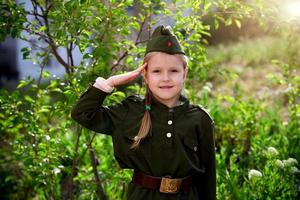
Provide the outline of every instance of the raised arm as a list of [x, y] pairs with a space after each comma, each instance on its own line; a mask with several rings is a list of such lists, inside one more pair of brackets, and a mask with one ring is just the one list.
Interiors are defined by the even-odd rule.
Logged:
[[116, 126], [118, 121], [122, 120], [127, 112], [127, 108], [124, 102], [110, 106], [106, 107], [102, 106], [103, 102], [108, 94], [109, 95], [113, 88], [114, 87], [120, 85], [125, 84], [135, 79], [141, 72], [145, 68], [147, 64], [146, 63], [134, 71], [132, 71], [124, 74], [112, 76], [106, 80], [101, 77], [98, 77], [93, 85], [90, 85], [86, 91], [82, 94], [77, 102], [73, 108], [71, 112], [71, 117], [80, 124], [85, 127], [89, 129], [100, 133], [107, 134], [111, 134]]

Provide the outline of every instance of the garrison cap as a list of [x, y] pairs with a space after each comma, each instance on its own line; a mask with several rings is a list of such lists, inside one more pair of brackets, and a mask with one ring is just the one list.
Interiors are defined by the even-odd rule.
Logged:
[[172, 33], [171, 28], [170, 26], [165, 27], [162, 25], [160, 25], [154, 30], [150, 39], [147, 44], [146, 53], [144, 54], [146, 54], [153, 51], [157, 51], [166, 53], [171, 54], [185, 54], [182, 47], [179, 42], [179, 41], [176, 36]]

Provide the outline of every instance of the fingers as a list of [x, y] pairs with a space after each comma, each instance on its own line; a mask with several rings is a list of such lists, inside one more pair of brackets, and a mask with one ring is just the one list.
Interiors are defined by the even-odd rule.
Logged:
[[145, 69], [148, 64], [146, 61], [141, 67], [138, 67], [142, 70]]
[[140, 75], [142, 71], [146, 68], [147, 64], [148, 63], [144, 63], [143, 65], [136, 69], [130, 72], [124, 73], [126, 74], [115, 75], [109, 78], [107, 81], [110, 85], [114, 87], [115, 86], [122, 85], [127, 83], [133, 80], [139, 75]]
[[134, 80], [136, 77], [140, 75], [143, 70], [144, 70], [147, 65], [147, 63], [144, 63], [144, 64], [135, 70], [130, 72], [126, 74], [128, 79], [126, 80], [130, 81]]
[[135, 70], [136, 71], [140, 73], [141, 72], [146, 68], [148, 63], [144, 63], [144, 64]]
[[139, 75], [140, 75], [142, 71], [146, 68], [147, 64], [148, 63], [144, 63], [144, 64], [135, 70], [131, 72], [127, 75], [131, 76], [129, 77], [133, 79], [135, 78]]

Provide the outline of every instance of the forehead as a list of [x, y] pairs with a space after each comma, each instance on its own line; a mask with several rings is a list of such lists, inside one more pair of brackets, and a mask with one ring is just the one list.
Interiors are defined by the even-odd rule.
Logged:
[[149, 58], [148, 64], [148, 68], [157, 67], [183, 67], [183, 63], [182, 59], [178, 56], [164, 53], [160, 52], [159, 52]]

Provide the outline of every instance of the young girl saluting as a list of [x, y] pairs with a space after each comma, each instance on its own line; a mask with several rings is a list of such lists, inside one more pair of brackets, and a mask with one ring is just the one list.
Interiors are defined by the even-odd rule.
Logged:
[[[214, 134], [213, 136], [214, 123], [209, 114], [197, 105], [192, 105], [182, 92], [188, 69], [186, 56], [177, 38], [170, 29], [163, 26], [158, 26], [153, 33], [148, 43], [143, 65], [136, 70], [120, 75], [116, 75], [106, 79], [99, 77], [81, 96], [71, 113], [72, 118], [85, 127], [94, 131], [112, 136], [114, 155], [121, 168], [135, 169], [132, 179], [128, 186], [127, 199], [132, 200], [160, 200], [164, 199], [189, 200], [216, 199], [216, 180]], [[146, 86], [146, 94], [144, 99], [137, 96], [129, 96], [120, 103], [106, 107], [102, 106], [105, 97], [111, 93], [115, 86], [123, 85], [133, 80], [142, 73]]]

